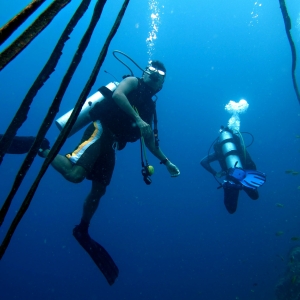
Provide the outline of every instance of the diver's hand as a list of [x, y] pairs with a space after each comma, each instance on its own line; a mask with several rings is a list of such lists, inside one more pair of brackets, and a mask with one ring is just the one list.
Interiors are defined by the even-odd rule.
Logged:
[[180, 172], [178, 168], [168, 160], [165, 165], [166, 165], [167, 169], [171, 175], [171, 177], [176, 177], [180, 175]]
[[217, 172], [215, 176], [216, 178], [220, 178], [226, 175], [226, 171], [222, 171], [224, 170]]
[[141, 135], [145, 138], [149, 137], [152, 132], [152, 130], [149, 124], [145, 122], [139, 117], [136, 119], [136, 123], [139, 128], [141, 132]]

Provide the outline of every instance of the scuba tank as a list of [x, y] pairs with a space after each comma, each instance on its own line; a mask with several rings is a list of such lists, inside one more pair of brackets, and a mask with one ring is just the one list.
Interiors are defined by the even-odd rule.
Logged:
[[[88, 98], [86, 100], [76, 121], [69, 135], [69, 137], [71, 136], [87, 125], [91, 122], [91, 119], [89, 113], [90, 109], [97, 103], [102, 101], [105, 97], [100, 91], [104, 90], [101, 87], [98, 91]], [[73, 109], [68, 112], [56, 120], [55, 122], [60, 131], [61, 130], [62, 130], [66, 124], [73, 110]], [[110, 83], [106, 85], [106, 88], [110, 90], [112, 92], [115, 90], [119, 83], [117, 82], [110, 82]]]
[[237, 147], [234, 141], [233, 133], [230, 133], [232, 132], [226, 130], [222, 130], [219, 137], [219, 142], [221, 146], [221, 151], [225, 158], [225, 162], [228, 169], [237, 167], [238, 168], [243, 168], [240, 157], [239, 158]]
[[219, 138], [219, 142], [221, 147], [221, 151], [225, 158], [225, 162], [228, 170], [226, 179], [222, 185], [223, 187], [227, 187], [241, 189], [244, 187], [252, 189], [256, 189], [265, 183], [266, 179], [266, 174], [256, 170], [245, 170], [243, 167], [234, 138], [233, 133], [227, 129], [223, 129], [220, 134]]

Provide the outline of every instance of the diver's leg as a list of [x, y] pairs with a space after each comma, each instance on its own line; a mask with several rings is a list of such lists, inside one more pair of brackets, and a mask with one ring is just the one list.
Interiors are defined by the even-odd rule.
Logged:
[[[91, 124], [87, 127], [79, 144], [74, 151], [70, 153], [65, 156], [58, 154], [51, 163], [55, 170], [62, 174], [65, 179], [72, 182], [77, 183], [81, 182], [92, 169], [96, 161], [97, 161], [100, 150], [101, 145], [100, 140], [101, 139], [103, 130], [101, 125], [98, 121]], [[49, 153], [50, 149], [47, 149], [42, 152], [42, 156], [46, 158]]]
[[259, 194], [257, 189], [255, 189], [245, 188], [244, 186], [244, 190], [247, 194], [252, 200], [257, 200], [259, 198]]
[[[67, 180], [74, 183], [78, 183], [82, 181], [85, 178], [86, 174], [86, 170], [82, 167], [78, 165], [75, 165], [65, 156], [59, 154], [52, 160], [51, 164], [56, 171], [57, 171]], [[48, 149], [43, 151], [43, 155], [46, 155], [43, 157], [47, 157], [47, 156], [50, 150], [49, 151]]]
[[224, 186], [223, 188], [224, 190], [224, 204], [227, 210], [230, 214], [232, 214], [236, 211], [238, 202], [239, 193], [239, 189]]
[[92, 218], [98, 207], [101, 197], [105, 194], [106, 188], [106, 186], [101, 183], [102, 182], [92, 181], [92, 187], [90, 192], [86, 198], [83, 205], [83, 209], [82, 216], [80, 224], [75, 227], [75, 230], [79, 232], [83, 235], [85, 235], [89, 237], [88, 234], [88, 230], [90, 222]]
[[82, 220], [89, 224], [94, 214], [98, 207], [101, 197], [105, 194], [106, 188], [106, 186], [101, 183], [96, 181], [92, 181], [92, 188], [90, 192], [86, 198], [84, 202], [83, 209]]
[[99, 204], [101, 197], [106, 193], [106, 188], [109, 184], [112, 176], [115, 164], [115, 153], [112, 147], [114, 140], [113, 136], [110, 131], [104, 129], [104, 130], [99, 140], [94, 144], [98, 146], [95, 146], [95, 151], [97, 151], [98, 157], [92, 166], [87, 174], [87, 179], [92, 180], [92, 187], [90, 192], [84, 202], [82, 220], [88, 224], [89, 224]]
[[103, 274], [110, 285], [112, 285], [115, 281], [118, 276], [119, 272], [118, 268], [109, 254], [104, 247], [91, 238], [88, 232], [89, 223], [97, 208], [100, 201], [101, 197], [105, 194], [106, 186], [99, 182], [93, 180], [92, 184], [92, 188], [84, 203], [83, 213], [82, 218], [80, 224], [76, 226], [73, 230], [73, 235], [78, 242], [89, 255]]
[[97, 208], [99, 204], [101, 198], [105, 193], [106, 185], [96, 181], [92, 181], [92, 189], [86, 199], [84, 203], [83, 213], [82, 218], [80, 224], [76, 226], [73, 230], [73, 235], [78, 242], [89, 255], [93, 260], [99, 269], [103, 274], [110, 285], [112, 285], [115, 281], [118, 276], [119, 272], [118, 268], [109, 254], [104, 247], [91, 238], [88, 232], [89, 223]]

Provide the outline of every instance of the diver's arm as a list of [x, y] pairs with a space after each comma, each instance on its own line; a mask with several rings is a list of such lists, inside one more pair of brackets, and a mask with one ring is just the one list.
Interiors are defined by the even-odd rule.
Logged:
[[202, 166], [203, 167], [215, 177], [218, 172], [213, 169], [210, 164], [211, 162], [212, 164], [212, 162], [217, 160], [217, 156], [215, 152], [211, 153], [213, 154], [210, 154], [202, 159], [200, 163]]
[[127, 114], [133, 119], [134, 119], [138, 127], [140, 128], [142, 136], [146, 137], [146, 136], [151, 134], [151, 127], [145, 122], [141, 119], [138, 113], [134, 109], [131, 105], [126, 95], [127, 95], [138, 87], [138, 79], [134, 77], [128, 77], [121, 81], [117, 88], [114, 92], [112, 96], [112, 98], [119, 107]]
[[180, 175], [180, 172], [178, 168], [172, 163], [169, 160], [166, 156], [161, 150], [160, 148], [155, 146], [154, 134], [151, 130], [151, 135], [148, 136], [144, 138], [145, 144], [146, 146], [152, 154], [160, 160], [167, 168], [172, 177], [176, 177]]

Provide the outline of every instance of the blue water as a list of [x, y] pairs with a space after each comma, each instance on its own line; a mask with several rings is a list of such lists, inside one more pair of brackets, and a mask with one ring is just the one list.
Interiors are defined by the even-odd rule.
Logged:
[[[167, 69], [167, 78], [158, 100], [159, 131], [162, 150], [181, 171], [180, 178], [171, 178], [163, 166], [149, 154], [149, 162], [156, 168], [151, 186], [144, 185], [140, 172], [139, 143], [132, 144], [117, 154], [117, 162], [112, 181], [92, 221], [90, 229], [91, 236], [103, 245], [112, 256], [121, 271], [114, 286], [109, 286], [104, 277], [72, 236], [72, 229], [80, 220], [83, 201], [90, 188], [90, 181], [85, 181], [77, 185], [68, 182], [50, 167], [46, 173], [25, 216], [20, 223], [0, 264], [0, 299], [83, 299], [87, 300], [122, 299], [181, 299], [248, 300], [275, 299], [275, 286], [286, 268], [288, 252], [299, 243], [291, 240], [292, 236], [299, 236], [300, 201], [300, 177], [284, 173], [288, 168], [300, 172], [300, 128], [300, 110], [291, 79], [291, 54], [278, 1], [263, 0], [256, 5], [254, 0], [239, 1], [159, 0], [161, 22], [152, 58], [163, 61]], [[223, 109], [230, 99], [237, 101], [244, 97], [250, 105], [248, 110], [241, 118], [241, 131], [250, 131], [255, 137], [255, 143], [248, 149], [259, 169], [267, 174], [267, 183], [259, 189], [260, 199], [254, 202], [241, 192], [237, 212], [233, 215], [228, 214], [223, 204], [223, 196], [212, 176], [202, 169], [199, 163], [218, 133], [219, 125], [226, 125], [230, 115]], [[59, 36], [78, 4], [74, 0], [55, 19], [23, 52], [0, 73], [1, 99], [0, 132], [5, 131], [26, 93], [48, 58]], [[147, 1], [132, 0], [112, 44], [91, 94], [113, 79], [103, 71], [108, 70], [120, 79], [127, 70], [113, 58], [112, 51], [118, 49], [128, 54], [144, 67], [149, 59], [146, 43], [150, 21]], [[19, 131], [19, 135], [35, 135], [45, 115], [91, 16], [95, 0], [91, 7], [75, 29], [65, 47], [62, 58], [55, 71], [34, 100], [27, 120]], [[63, 100], [59, 116], [72, 108], [86, 82], [122, 2], [122, 0], [108, 1], [90, 44]], [[0, 169], [1, 204], [9, 192], [24, 155], [6, 155]], [[0, 231], [2, 239], [42, 164], [42, 160], [37, 157], [15, 199]], [[0, 27], [4, 24], [30, 1], [16, 0], [0, 3]], [[81, 132], [66, 141], [61, 153], [71, 151], [81, 137]], [[47, 135], [52, 145], [58, 135], [58, 130], [54, 124]], [[26, 22], [26, 26], [48, 5], [48, 1]], [[25, 27], [21, 27], [0, 50], [4, 49]], [[294, 30], [295, 39], [298, 44], [300, 31]], [[274, 234], [279, 231], [285, 232], [280, 237]], [[135, 75], [140, 76], [140, 71], [134, 69]], [[285, 207], [277, 207], [275, 203], [281, 203]], [[245, 135], [246, 144], [251, 140]]]

